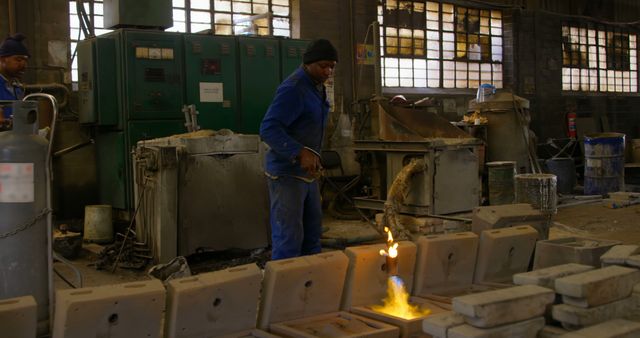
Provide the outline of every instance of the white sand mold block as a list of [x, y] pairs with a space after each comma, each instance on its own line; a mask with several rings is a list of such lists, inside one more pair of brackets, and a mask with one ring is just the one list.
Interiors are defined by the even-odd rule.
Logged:
[[591, 307], [608, 303], [628, 297], [632, 292], [634, 286], [640, 282], [640, 271], [633, 268], [623, 267], [615, 265], [565, 277], [556, 279], [555, 284], [555, 289], [557, 293], [563, 295], [563, 303], [585, 308]]
[[247, 264], [226, 269], [173, 280], [168, 283], [167, 292], [167, 309], [165, 317], [165, 337], [170, 338], [203, 337], [210, 337], [224, 335], [255, 328], [259, 295], [262, 278], [262, 272], [256, 264]]
[[555, 298], [555, 294], [553, 290], [534, 285], [526, 285], [467, 295], [453, 298], [452, 302], [454, 311], [460, 314], [464, 315], [466, 323], [479, 328], [489, 328], [501, 325], [512, 323], [529, 319], [543, 315], [547, 306], [553, 302]]
[[0, 300], [0, 336], [8, 338], [31, 338], [36, 337], [37, 317], [37, 305], [34, 297], [30, 295]]
[[97, 287], [66, 290], [57, 290], [56, 295], [55, 315], [52, 338], [76, 338], [99, 337], [119, 338], [142, 337], [160, 338], [161, 324], [165, 302], [165, 290], [161, 281], [157, 280], [135, 282]]

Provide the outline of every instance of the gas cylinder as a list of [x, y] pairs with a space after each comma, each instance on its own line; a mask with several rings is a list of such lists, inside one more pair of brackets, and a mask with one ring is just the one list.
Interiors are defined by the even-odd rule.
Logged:
[[47, 150], [48, 142], [42, 137], [37, 135], [37, 101], [17, 101], [12, 104], [13, 112], [13, 130], [0, 132], [0, 299], [29, 295], [33, 295], [37, 303], [38, 331], [44, 326], [48, 325], [51, 270], [51, 259], [49, 253], [47, 213], [49, 213], [47, 198]]

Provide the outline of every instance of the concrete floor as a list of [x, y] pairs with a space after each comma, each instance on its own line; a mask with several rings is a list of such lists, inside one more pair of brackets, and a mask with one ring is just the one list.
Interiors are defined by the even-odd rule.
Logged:
[[[609, 209], [597, 203], [577, 205], [559, 209], [553, 219], [556, 225], [550, 230], [550, 239], [571, 236], [579, 236], [606, 239], [619, 240], [626, 244], [640, 244], [640, 224], [638, 220], [640, 216], [640, 204], [620, 209]], [[82, 272], [85, 286], [96, 286], [121, 283], [149, 279], [145, 271], [118, 269], [115, 274], [108, 271], [99, 271], [89, 265], [95, 257], [84, 251], [81, 256], [72, 262], [75, 267]], [[337, 220], [327, 216], [324, 221], [324, 226], [329, 229], [325, 233], [325, 237], [341, 238], [368, 238], [375, 236], [375, 232], [366, 222]], [[61, 263], [55, 263], [55, 268], [69, 280], [75, 282], [74, 271]], [[54, 284], [57, 289], [70, 288], [61, 278], [54, 274]]]

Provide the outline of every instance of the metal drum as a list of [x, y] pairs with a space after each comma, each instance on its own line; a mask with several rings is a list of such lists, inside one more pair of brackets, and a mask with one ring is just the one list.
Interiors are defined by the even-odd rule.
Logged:
[[520, 174], [515, 176], [515, 194], [517, 203], [529, 203], [535, 208], [546, 214], [554, 214], [557, 210], [557, 197], [556, 193], [557, 187], [557, 177], [552, 174]]
[[609, 192], [621, 191], [624, 190], [624, 164], [625, 134], [617, 133], [597, 133], [585, 135], [584, 146], [585, 152], [584, 187], [584, 193], [587, 195], [603, 195]]
[[546, 166], [549, 172], [557, 176], [557, 191], [562, 194], [569, 195], [573, 193], [573, 189], [575, 185], [576, 181], [576, 171], [574, 160], [571, 158], [563, 157], [565, 158], [555, 158], [549, 159], [545, 161]]
[[514, 177], [516, 174], [516, 161], [497, 161], [495, 162], [490, 162], [486, 163], [488, 170], [488, 180], [489, 202], [490, 205], [495, 205], [512, 204], [515, 198], [514, 185]]

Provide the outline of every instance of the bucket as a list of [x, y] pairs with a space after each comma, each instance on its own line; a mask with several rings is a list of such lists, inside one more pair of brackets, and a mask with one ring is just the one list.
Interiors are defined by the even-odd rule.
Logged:
[[573, 189], [575, 185], [576, 180], [575, 164], [573, 158], [554, 158], [546, 160], [545, 164], [549, 172], [557, 177], [557, 191], [562, 194], [569, 195], [573, 193]]
[[550, 174], [520, 174], [515, 176], [515, 189], [516, 203], [529, 203], [535, 208], [546, 214], [554, 214], [557, 210], [557, 197], [556, 193], [557, 187], [557, 179], [556, 175]]
[[84, 241], [104, 244], [107, 243], [113, 242], [112, 206], [108, 205], [85, 205], [84, 230]]
[[640, 163], [640, 139], [633, 139], [632, 142], [632, 157], [633, 163]]
[[585, 195], [603, 195], [609, 192], [622, 191], [624, 188], [624, 159], [625, 135], [620, 133], [598, 133], [594, 134], [586, 134], [584, 142], [585, 154], [584, 185], [584, 191]]
[[487, 162], [486, 165], [488, 169], [488, 179], [489, 201], [489, 205], [495, 205], [512, 204], [515, 198], [514, 191], [514, 177], [516, 174], [516, 161], [496, 161], [494, 162]]

